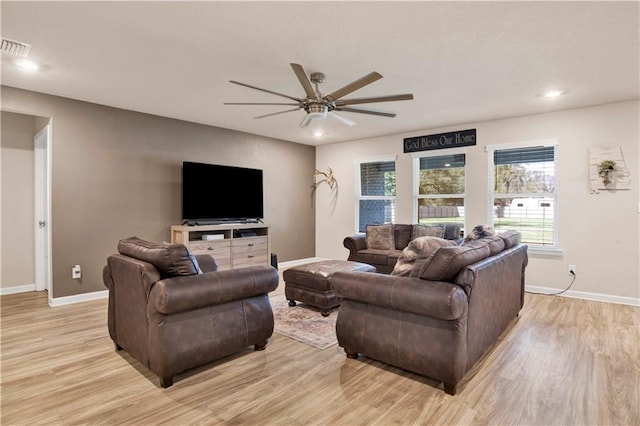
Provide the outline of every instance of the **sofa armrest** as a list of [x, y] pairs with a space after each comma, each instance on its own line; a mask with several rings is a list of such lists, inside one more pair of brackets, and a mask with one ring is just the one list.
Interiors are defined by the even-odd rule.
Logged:
[[402, 311], [444, 320], [453, 320], [464, 316], [468, 309], [468, 298], [462, 289], [453, 283], [438, 281], [432, 281], [415, 278], [356, 272], [338, 272], [333, 275], [331, 286], [334, 293], [340, 298]]
[[367, 248], [366, 241], [366, 234], [362, 233], [358, 233], [347, 237], [343, 240], [343, 244], [350, 252], [347, 260], [352, 261], [356, 261], [356, 256], [358, 251], [363, 250]]
[[158, 281], [153, 287], [149, 296], [149, 307], [162, 314], [171, 314], [188, 311], [208, 306], [223, 304], [229, 302], [243, 299], [267, 293], [277, 288], [279, 279], [277, 270], [271, 266], [263, 265], [231, 270], [205, 273], [198, 275], [174, 277]]
[[109, 291], [113, 291], [114, 289], [114, 284], [113, 279], [111, 275], [111, 270], [109, 265], [108, 264], [103, 267], [103, 283], [105, 286]]

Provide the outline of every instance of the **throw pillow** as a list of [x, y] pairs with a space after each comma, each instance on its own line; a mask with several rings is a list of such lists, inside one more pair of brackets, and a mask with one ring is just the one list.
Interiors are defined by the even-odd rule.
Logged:
[[400, 276], [418, 276], [417, 274], [411, 275], [416, 268], [419, 270], [423, 260], [427, 259], [441, 247], [455, 245], [456, 242], [436, 237], [427, 237], [420, 237], [411, 241], [403, 251], [395, 265], [391, 275]]
[[460, 237], [460, 227], [458, 224], [454, 223], [447, 223], [443, 225], [444, 229], [444, 234], [443, 238], [451, 240], [458, 240]]
[[393, 233], [393, 224], [385, 224], [383, 225], [367, 225], [366, 230], [366, 243], [368, 249], [391, 250], [395, 248]]
[[444, 227], [440, 226], [413, 225], [412, 235], [412, 239], [415, 239], [421, 237], [427, 236], [440, 238], [444, 238]]
[[196, 275], [202, 273], [195, 257], [184, 244], [171, 244], [150, 242], [136, 237], [131, 237], [119, 241], [118, 246], [118, 252], [123, 255], [129, 256], [152, 264], [160, 273], [163, 278], [177, 276]]
[[428, 259], [422, 267], [419, 273], [420, 278], [429, 280], [440, 281], [451, 281], [455, 278], [462, 268], [489, 257], [490, 251], [488, 245], [484, 244], [473, 245], [464, 245], [448, 247], [443, 247], [436, 252], [433, 256]]
[[463, 244], [471, 241], [495, 235], [495, 231], [491, 226], [487, 225], [477, 225], [465, 236]]
[[393, 227], [394, 231], [394, 235], [395, 245], [396, 250], [402, 250], [407, 247], [407, 246], [411, 240], [412, 225], [402, 224], [394, 224]]

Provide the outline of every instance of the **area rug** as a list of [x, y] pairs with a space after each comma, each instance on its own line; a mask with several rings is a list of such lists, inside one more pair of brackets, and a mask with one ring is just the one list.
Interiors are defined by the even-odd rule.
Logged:
[[300, 303], [293, 307], [288, 306], [288, 301], [283, 294], [270, 297], [272, 307], [274, 314], [274, 331], [278, 333], [319, 349], [325, 349], [337, 344], [337, 340], [335, 330], [335, 326], [337, 314], [337, 309], [332, 310], [331, 314], [327, 317], [322, 316], [319, 309]]

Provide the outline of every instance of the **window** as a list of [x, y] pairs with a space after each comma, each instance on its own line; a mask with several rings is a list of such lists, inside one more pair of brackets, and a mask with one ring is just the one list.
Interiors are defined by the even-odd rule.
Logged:
[[465, 153], [457, 153], [459, 154], [423, 156], [414, 159], [414, 215], [417, 219], [417, 223], [426, 224], [434, 224], [446, 222], [455, 222], [464, 230], [465, 188]]
[[556, 214], [555, 153], [555, 142], [540, 146], [526, 146], [489, 149], [490, 192], [492, 211], [490, 215], [495, 230], [499, 232], [510, 229], [518, 230], [522, 236], [522, 242], [536, 246], [551, 248], [557, 247]]
[[380, 223], [391, 223], [395, 222], [396, 173], [395, 160], [384, 160], [382, 161], [357, 163], [358, 170], [356, 175], [360, 178], [356, 188], [356, 225], [359, 232], [364, 232], [367, 224]]

